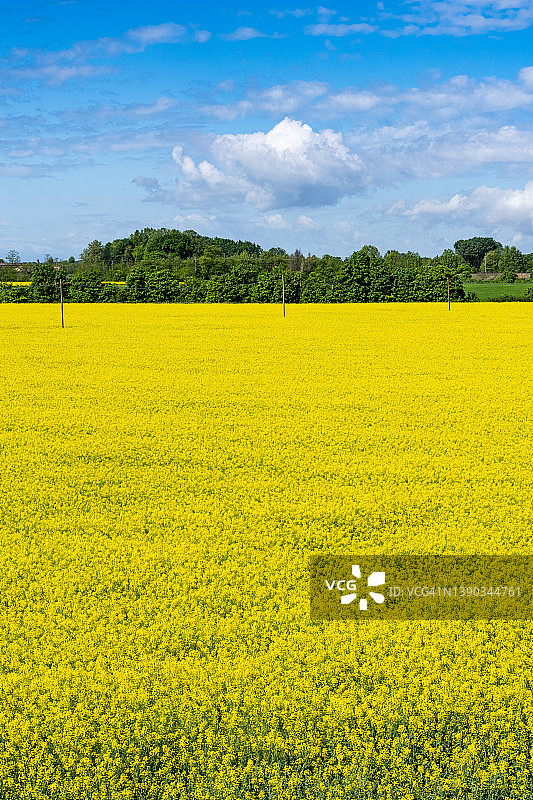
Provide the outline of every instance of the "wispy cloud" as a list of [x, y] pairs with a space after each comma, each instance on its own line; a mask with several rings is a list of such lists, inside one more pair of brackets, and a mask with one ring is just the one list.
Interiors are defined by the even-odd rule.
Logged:
[[132, 106], [130, 110], [136, 115], [145, 117], [163, 113], [176, 106], [177, 106], [177, 101], [171, 98], [165, 97], [159, 97], [155, 102], [146, 104], [136, 104]]
[[311, 15], [314, 12], [310, 9], [295, 8], [291, 10], [287, 9], [281, 10], [271, 10], [270, 14], [280, 19], [284, 18], [288, 16], [292, 16], [298, 18]]
[[[294, 81], [261, 90], [248, 90], [244, 97], [231, 103], [225, 102], [205, 104], [200, 107], [203, 114], [225, 120], [262, 113], [274, 115], [297, 114], [313, 115], [325, 119], [332, 116], [356, 120], [359, 127], [364, 123], [371, 126], [371, 120], [388, 115], [394, 108], [399, 125], [421, 118], [438, 122], [464, 117], [466, 111], [471, 119], [473, 114], [484, 117], [506, 113], [513, 110], [529, 110], [533, 104], [533, 67], [526, 67], [520, 70], [516, 80], [489, 78], [480, 81], [464, 75], [455, 76], [446, 81], [436, 81], [430, 86], [423, 89], [416, 87], [401, 90], [390, 85], [372, 91], [355, 87], [334, 90], [328, 84], [316, 81]], [[362, 113], [367, 114], [364, 119], [354, 116]]]
[[80, 80], [111, 73], [115, 70], [109, 66], [101, 66], [86, 64], [73, 65], [49, 64], [44, 65], [22, 67], [9, 69], [4, 71], [4, 78], [8, 78], [13, 81], [40, 81], [52, 87], [58, 87], [71, 80]]
[[269, 35], [253, 27], [240, 27], [231, 33], [226, 33], [220, 34], [220, 37], [228, 41], [247, 41], [259, 38], [268, 38]]
[[229, 120], [244, 116], [261, 112], [279, 116], [294, 113], [328, 92], [328, 85], [317, 81], [294, 81], [289, 83], [276, 85], [261, 91], [253, 90], [247, 92], [246, 97], [231, 104], [225, 103], [206, 105], [202, 107], [203, 113], [225, 120]]
[[533, 25], [533, 9], [530, 0], [414, 0], [413, 0], [407, 3], [410, 8], [408, 13], [384, 14], [385, 19], [394, 19], [400, 23], [393, 28], [383, 28], [382, 34], [392, 38], [409, 35], [441, 35], [466, 36], [524, 30]]
[[317, 10], [320, 22], [326, 23], [329, 22], [332, 17], [336, 16], [338, 12], [336, 10], [327, 8], [323, 6], [319, 6]]
[[91, 77], [110, 70], [109, 65], [94, 65], [92, 62], [102, 59], [114, 58], [124, 54], [140, 53], [155, 45], [192, 42], [203, 43], [211, 37], [211, 33], [194, 27], [168, 22], [157, 25], [150, 25], [129, 29], [121, 37], [106, 37], [76, 42], [69, 48], [57, 51], [49, 51], [41, 49], [13, 48], [4, 71], [4, 78], [12, 80], [40, 80], [52, 86], [58, 86], [70, 80]]
[[319, 24], [305, 26], [304, 33], [308, 35], [315, 36], [342, 37], [360, 34], [368, 34], [378, 30], [378, 26], [365, 23], [359, 23], [349, 24], [341, 23], [337, 24], [317, 23]]

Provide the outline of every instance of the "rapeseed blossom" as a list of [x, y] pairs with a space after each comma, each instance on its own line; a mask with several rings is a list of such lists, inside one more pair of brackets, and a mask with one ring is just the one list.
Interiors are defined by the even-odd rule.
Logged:
[[0, 787], [7, 800], [116, 800], [358, 798], [394, 800], [521, 798], [533, 796], [531, 775], [533, 631], [531, 622], [309, 621], [307, 559], [318, 553], [529, 553], [532, 529], [532, 403], [531, 312], [528, 304], [401, 305], [289, 306], [285, 320], [277, 306], [95, 306], [69, 304], [62, 331], [58, 309], [50, 304], [1, 307], [3, 359], [1, 425], [0, 666]]

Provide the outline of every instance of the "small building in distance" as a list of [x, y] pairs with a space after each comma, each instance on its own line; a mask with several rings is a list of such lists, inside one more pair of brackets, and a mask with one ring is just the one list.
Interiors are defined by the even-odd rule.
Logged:
[[[472, 274], [472, 280], [484, 280], [488, 281], [495, 280], [501, 278], [502, 273], [498, 272], [477, 272]], [[531, 277], [531, 273], [527, 272], [528, 273], [517, 273], [517, 278], [520, 280], [529, 280]]]

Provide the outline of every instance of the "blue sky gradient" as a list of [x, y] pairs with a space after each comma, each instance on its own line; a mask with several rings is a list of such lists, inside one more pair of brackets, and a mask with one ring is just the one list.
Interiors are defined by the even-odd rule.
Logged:
[[13, 248], [25, 259], [77, 256], [90, 240], [109, 241], [148, 226], [198, 230], [202, 234], [253, 240], [262, 246], [345, 256], [365, 244], [433, 255], [469, 236], [485, 235], [533, 252], [533, 54], [533, 6], [529, 0], [433, 0], [342, 3], [326, 6], [246, 2], [184, 4], [161, 1], [100, 3], [94, 0], [24, 1], [1, 9], [0, 119], [2, 202], [0, 210], [0, 258]]

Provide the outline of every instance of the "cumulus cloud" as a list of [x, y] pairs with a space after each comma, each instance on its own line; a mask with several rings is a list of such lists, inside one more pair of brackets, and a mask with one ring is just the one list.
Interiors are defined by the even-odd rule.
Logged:
[[361, 159], [344, 144], [342, 134], [331, 130], [316, 132], [308, 125], [286, 117], [269, 131], [235, 135], [227, 134], [215, 137], [212, 141], [210, 151], [211, 160], [203, 160], [197, 163], [178, 146], [173, 149], [173, 157], [180, 170], [181, 176], [176, 197], [187, 196], [197, 200], [219, 197], [236, 202], [247, 202], [262, 210], [299, 206], [308, 207], [335, 204], [342, 196], [360, 193], [367, 184], [367, 177]]
[[388, 209], [388, 214], [429, 222], [436, 219], [440, 221], [454, 220], [471, 222], [480, 225], [505, 226], [526, 234], [533, 234], [533, 181], [526, 183], [523, 189], [504, 189], [497, 187], [480, 186], [468, 194], [456, 194], [444, 201], [433, 198], [424, 199], [410, 206], [403, 201], [397, 202]]

